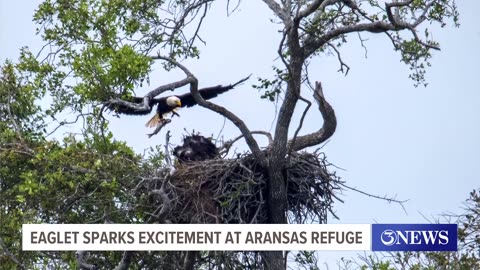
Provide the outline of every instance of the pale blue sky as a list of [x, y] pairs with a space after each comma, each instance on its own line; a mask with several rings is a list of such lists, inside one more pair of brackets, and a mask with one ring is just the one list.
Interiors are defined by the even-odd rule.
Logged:
[[[433, 36], [440, 42], [442, 50], [433, 54], [432, 66], [427, 72], [428, 88], [415, 88], [408, 78], [409, 69], [399, 62], [400, 58], [384, 35], [367, 35], [368, 59], [364, 59], [364, 52], [356, 39], [342, 48], [343, 57], [351, 67], [348, 77], [336, 72], [338, 67], [335, 57], [317, 59], [312, 63], [310, 72], [311, 80], [322, 80], [324, 92], [336, 111], [339, 128], [324, 149], [330, 161], [347, 170], [337, 172], [349, 185], [374, 194], [394, 196], [409, 200], [405, 205], [408, 215], [398, 205], [372, 199], [351, 191], [344, 191], [345, 204], [336, 204], [337, 215], [341, 218], [340, 223], [419, 223], [425, 221], [422, 214], [430, 218], [448, 210], [459, 214], [461, 205], [472, 189], [479, 187], [480, 161], [480, 53], [480, 32], [477, 12], [480, 8], [480, 1], [459, 1], [461, 28], [448, 27], [435, 30]], [[252, 78], [269, 75], [279, 41], [278, 26], [269, 22], [273, 16], [262, 1], [242, 1], [240, 10], [229, 17], [225, 16], [225, 4], [215, 5], [204, 25], [202, 36], [208, 44], [201, 48], [201, 59], [185, 63], [199, 79], [201, 87], [231, 83], [253, 72]], [[0, 60], [18, 57], [18, 47], [28, 45], [35, 52], [41, 47], [41, 42], [34, 35], [35, 26], [30, 20], [36, 1], [14, 1], [0, 0]], [[251, 86], [253, 80], [214, 100], [238, 114], [252, 130], [261, 129], [269, 131], [275, 106], [258, 98], [259, 94]], [[197, 130], [206, 135], [217, 134], [222, 129], [223, 118], [201, 107], [180, 111], [181, 116], [168, 126], [174, 136], [181, 137], [184, 128]], [[143, 126], [149, 117], [122, 117], [121, 121], [113, 118], [111, 127], [118, 139], [125, 140], [139, 152], [152, 145], [163, 143], [165, 131], [149, 140], [144, 134], [151, 132]], [[177, 72], [163, 73], [158, 67], [151, 77], [151, 86], [138, 91], [139, 94], [159, 84], [181, 78], [182, 74]], [[318, 129], [320, 118], [319, 113], [312, 110], [306, 122], [304, 133]], [[228, 139], [240, 134], [230, 123], [223, 130], [224, 137]], [[296, 123], [304, 105], [298, 107]], [[243, 145], [238, 144], [239, 151], [246, 149]]]

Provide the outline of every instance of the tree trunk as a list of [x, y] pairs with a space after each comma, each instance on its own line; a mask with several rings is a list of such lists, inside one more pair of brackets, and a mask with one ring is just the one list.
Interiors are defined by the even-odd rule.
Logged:
[[[300, 47], [298, 34], [297, 30], [298, 22], [294, 22], [288, 34], [288, 45], [291, 55], [288, 67], [289, 75], [284, 101], [281, 105], [277, 122], [272, 149], [268, 157], [268, 173], [269, 177], [267, 186], [268, 192], [268, 196], [267, 200], [269, 223], [276, 224], [287, 224], [286, 216], [287, 202], [286, 186], [285, 163], [285, 158], [287, 154], [288, 136], [288, 132], [295, 107], [300, 95], [302, 69], [303, 61], [303, 53]], [[274, 270], [281, 269], [286, 269], [286, 259], [281, 251], [276, 252], [265, 252], [266, 269], [270, 269]]]
[[[286, 196], [286, 190], [283, 166], [276, 166], [274, 162], [269, 158], [269, 166], [268, 171], [269, 179], [267, 187], [268, 193], [267, 203], [268, 201], [269, 223], [276, 224], [287, 224], [285, 212], [286, 202], [285, 204]], [[272, 251], [270, 252], [264, 252], [263, 257], [265, 261], [265, 269], [276, 270], [285, 269], [286, 265], [283, 251]]]

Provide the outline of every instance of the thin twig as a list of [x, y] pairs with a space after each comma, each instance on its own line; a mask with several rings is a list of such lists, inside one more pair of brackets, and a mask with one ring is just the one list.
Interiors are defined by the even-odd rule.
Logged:
[[403, 204], [407, 202], [409, 200], [398, 200], [394, 198], [390, 198], [386, 196], [382, 196], [369, 193], [358, 189], [347, 185], [343, 183], [340, 183], [341, 186], [351, 190], [367, 196], [370, 197], [378, 199], [384, 200], [390, 203], [392, 203], [390, 202], [398, 203], [402, 208], [406, 213], [406, 210]]
[[301, 96], [299, 96], [299, 100], [301, 100], [307, 104], [307, 105], [301, 116], [300, 122], [294, 134], [294, 136], [292, 140], [291, 141], [290, 146], [288, 152], [288, 156], [290, 156], [293, 149], [293, 147], [295, 144], [296, 139], [302, 127], [307, 113], [310, 108], [312, 103], [307, 99], [306, 99]]
[[[340, 64], [340, 69], [338, 71], [342, 72], [346, 76], [347, 76], [350, 69], [350, 68], [343, 60], [341, 56], [341, 54], [338, 49], [334, 45], [329, 42], [329, 43], [326, 44], [331, 47], [335, 52], [337, 56], [337, 58]], [[344, 66], [347, 69], [345, 70], [344, 71]]]
[[[224, 143], [220, 151], [221, 153], [221, 155], [226, 155], [234, 143], [244, 137], [244, 135], [243, 134], [236, 137], [235, 138], [225, 142]], [[267, 137], [269, 143], [267, 147], [267, 149], [271, 145], [273, 141], [273, 137], [272, 136], [269, 132], [263, 131], [252, 131], [249, 133], [254, 134], [258, 134], [263, 135]]]
[[169, 142], [171, 137], [170, 132], [171, 131], [167, 131], [166, 135], [165, 144], [165, 154], [164, 152], [165, 158], [165, 162], [168, 167], [172, 167], [173, 165], [171, 158], [169, 147]]

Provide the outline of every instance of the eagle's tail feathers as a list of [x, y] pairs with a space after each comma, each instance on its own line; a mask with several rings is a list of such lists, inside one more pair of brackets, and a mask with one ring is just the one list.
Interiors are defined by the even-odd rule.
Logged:
[[159, 125], [161, 120], [160, 116], [157, 112], [146, 124], [145, 126], [150, 128], [155, 127]]

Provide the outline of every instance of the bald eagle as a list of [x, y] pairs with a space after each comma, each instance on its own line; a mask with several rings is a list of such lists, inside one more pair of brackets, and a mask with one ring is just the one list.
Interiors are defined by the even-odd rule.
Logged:
[[[150, 99], [149, 108], [145, 110], [141, 110], [121, 104], [109, 104], [108, 107], [118, 113], [130, 115], [145, 115], [151, 112], [154, 105], [157, 104], [156, 114], [146, 123], [146, 127], [155, 127], [161, 123], [166, 115], [170, 114], [179, 116], [177, 112], [180, 107], [191, 107], [197, 104], [192, 94], [190, 92], [182, 95], [174, 95], [166, 97]], [[233, 88], [236, 85], [230, 85], [228, 86], [218, 86], [206, 88], [199, 90], [200, 95], [206, 100], [213, 98]], [[128, 101], [138, 104], [142, 103], [144, 99], [143, 97], [133, 97]]]

